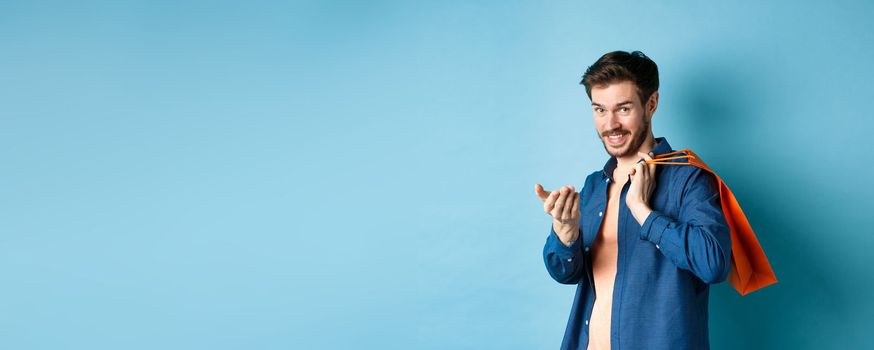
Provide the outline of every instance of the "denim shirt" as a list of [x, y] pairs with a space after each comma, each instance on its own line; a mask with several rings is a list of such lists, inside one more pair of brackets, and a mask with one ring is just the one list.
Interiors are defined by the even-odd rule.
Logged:
[[[618, 255], [611, 314], [610, 341], [612, 349], [709, 349], [708, 320], [709, 285], [726, 280], [730, 268], [731, 246], [730, 232], [722, 212], [717, 185], [712, 174], [692, 165], [656, 165], [656, 187], [650, 199], [651, 213], [640, 226], [624, 202], [629, 182], [622, 187], [619, 205], [617, 232]], [[588, 342], [588, 325], [595, 296], [591, 248], [600, 228], [607, 203], [607, 193], [617, 161], [612, 157], [601, 171], [594, 172], [587, 177], [580, 193], [580, 238], [567, 246], [560, 241], [551, 225], [543, 251], [543, 258], [549, 275], [559, 283], [577, 286], [561, 349], [586, 349]], [[658, 138], [653, 154], [671, 153], [671, 147], [664, 138]]]

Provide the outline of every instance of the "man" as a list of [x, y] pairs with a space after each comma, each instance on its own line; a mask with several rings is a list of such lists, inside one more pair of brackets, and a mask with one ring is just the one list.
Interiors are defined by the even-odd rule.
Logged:
[[651, 122], [658, 105], [658, 73], [656, 64], [641, 52], [614, 51], [606, 54], [586, 70], [582, 80], [592, 104], [595, 129], [610, 157], [603, 169], [589, 174], [580, 193], [571, 185], [549, 192], [537, 183], [534, 190], [553, 219], [543, 252], [545, 265], [551, 277], [561, 284], [577, 284], [576, 292], [561, 348], [598, 350], [615, 349], [708, 349], [708, 309], [709, 285], [726, 280], [730, 266], [731, 246], [730, 233], [722, 211], [717, 186], [711, 173], [690, 165], [648, 165], [644, 161], [673, 150], [665, 138], [653, 138]]

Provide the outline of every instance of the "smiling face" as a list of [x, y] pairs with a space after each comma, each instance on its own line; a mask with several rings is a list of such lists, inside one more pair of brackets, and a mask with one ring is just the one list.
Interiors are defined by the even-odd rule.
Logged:
[[635, 156], [645, 141], [652, 140], [651, 127], [651, 119], [657, 105], [658, 97], [657, 91], [652, 94], [646, 107], [641, 102], [635, 85], [631, 80], [607, 85], [592, 86], [591, 94], [594, 122], [596, 130], [601, 139], [608, 154], [617, 158]]

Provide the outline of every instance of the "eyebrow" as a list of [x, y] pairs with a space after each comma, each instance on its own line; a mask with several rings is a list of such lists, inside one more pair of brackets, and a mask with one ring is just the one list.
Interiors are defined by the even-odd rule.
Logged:
[[[613, 107], [615, 108], [624, 105], [628, 104], [632, 104], [632, 101], [630, 100], [626, 100], [628, 101], [623, 101], [618, 103]], [[604, 107], [603, 105], [593, 102], [592, 103], [593, 106]]]

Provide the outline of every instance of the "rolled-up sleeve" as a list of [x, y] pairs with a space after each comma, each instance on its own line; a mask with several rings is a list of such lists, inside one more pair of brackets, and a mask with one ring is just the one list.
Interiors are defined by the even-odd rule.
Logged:
[[640, 238], [651, 242], [679, 268], [690, 271], [706, 283], [716, 283], [724, 281], [728, 275], [730, 267], [731, 245], [730, 231], [722, 211], [718, 188], [714, 176], [703, 169], [696, 168], [691, 174], [683, 188], [678, 219], [657, 211], [652, 211], [641, 227]]
[[564, 284], [577, 284], [584, 274], [585, 268], [585, 260], [581, 250], [581, 243], [582, 235], [580, 231], [579, 238], [568, 246], [561, 242], [550, 223], [550, 231], [543, 249], [543, 256], [546, 268], [552, 278], [558, 282]]

